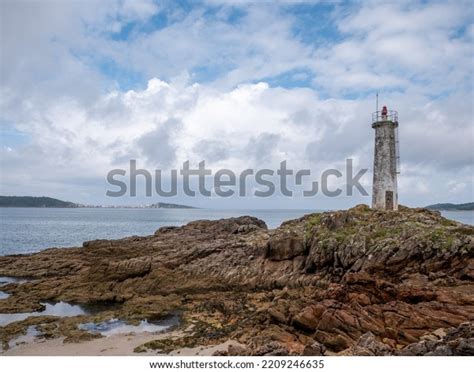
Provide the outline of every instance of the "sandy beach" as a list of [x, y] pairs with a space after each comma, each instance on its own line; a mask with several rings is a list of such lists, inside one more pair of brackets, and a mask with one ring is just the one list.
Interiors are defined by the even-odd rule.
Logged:
[[[125, 356], [156, 355], [163, 354], [158, 350], [149, 350], [138, 353], [133, 352], [135, 348], [149, 341], [172, 337], [178, 337], [182, 336], [182, 331], [174, 331], [155, 334], [149, 332], [113, 335], [79, 343], [64, 343], [62, 338], [47, 340], [35, 340], [31, 342], [20, 344], [0, 354], [0, 356]], [[197, 356], [211, 356], [217, 351], [227, 350], [230, 345], [240, 345], [236, 342], [231, 340], [212, 346], [200, 346], [193, 348], [184, 348], [175, 350], [166, 355]]]

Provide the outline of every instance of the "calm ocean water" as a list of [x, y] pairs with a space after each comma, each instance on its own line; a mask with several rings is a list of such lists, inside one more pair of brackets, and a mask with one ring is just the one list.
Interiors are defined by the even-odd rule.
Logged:
[[[296, 218], [317, 211], [303, 210], [218, 210], [196, 209], [113, 209], [105, 208], [91, 209], [87, 208], [69, 209], [43, 208], [0, 208], [0, 255], [35, 252], [49, 247], [62, 247], [81, 246], [83, 241], [97, 239], [108, 239], [119, 238], [134, 235], [152, 235], [160, 226], [182, 225], [193, 220], [202, 219], [216, 219], [246, 215], [255, 216], [265, 221], [270, 229], [278, 226], [284, 221]], [[468, 224], [474, 225], [474, 212], [442, 212], [445, 217]]]
[[265, 221], [270, 229], [279, 226], [283, 221], [296, 218], [317, 211], [305, 210], [221, 210], [199, 209], [130, 209], [106, 208], [0, 208], [0, 255], [33, 252], [52, 247], [61, 247], [82, 246], [83, 241], [97, 239], [109, 239], [120, 238], [133, 235], [152, 235], [160, 226], [182, 225], [194, 220], [203, 219], [216, 219], [249, 215], [259, 218]]

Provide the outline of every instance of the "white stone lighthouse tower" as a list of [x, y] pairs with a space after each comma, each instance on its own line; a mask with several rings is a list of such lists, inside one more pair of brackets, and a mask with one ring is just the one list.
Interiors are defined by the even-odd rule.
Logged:
[[384, 210], [398, 210], [398, 202], [397, 179], [399, 158], [398, 151], [398, 113], [392, 110], [388, 111], [385, 105], [381, 111], [376, 111], [372, 116], [372, 126], [375, 130], [375, 144], [374, 159], [373, 182], [373, 193], [372, 208]]

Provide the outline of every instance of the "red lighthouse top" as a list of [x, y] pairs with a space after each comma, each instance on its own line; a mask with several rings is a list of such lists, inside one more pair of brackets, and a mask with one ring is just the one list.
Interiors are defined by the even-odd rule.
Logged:
[[389, 110], [388, 111], [387, 106], [383, 106], [382, 110], [381, 111], [377, 111], [372, 114], [372, 123], [374, 123], [382, 121], [390, 121], [396, 123], [398, 123], [398, 112], [394, 110]]

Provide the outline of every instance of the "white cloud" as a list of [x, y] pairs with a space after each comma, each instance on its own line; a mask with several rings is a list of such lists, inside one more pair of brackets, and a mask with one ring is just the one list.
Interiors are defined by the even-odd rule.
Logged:
[[[334, 27], [341, 33], [319, 45], [303, 41], [294, 35], [295, 16], [284, 12], [288, 4], [281, 7], [250, 4], [223, 7], [210, 17], [200, 5], [187, 12], [149, 1], [48, 3], [3, 1], [2, 6], [2, 55], [0, 103], [2, 122], [29, 136], [31, 142], [2, 146], [2, 192], [31, 193], [30, 189], [67, 193], [66, 187], [72, 187], [92, 199], [103, 196], [105, 173], [112, 168], [125, 165], [129, 159], [136, 158], [141, 166], [178, 166], [185, 160], [206, 160], [209, 166], [239, 169], [250, 167], [275, 166], [284, 159], [296, 167], [322, 168], [342, 165], [346, 157], [354, 158], [358, 166], [371, 168], [373, 133], [370, 127], [370, 114], [374, 109], [373, 97], [365, 95], [372, 89], [381, 89], [381, 101], [399, 110], [402, 165], [400, 190], [409, 203], [425, 203], [435, 191], [440, 198], [456, 196], [459, 200], [472, 198], [472, 171], [474, 161], [471, 148], [474, 137], [472, 99], [473, 26], [469, 22], [473, 11], [462, 2], [440, 3], [364, 3], [334, 14]], [[307, 88], [273, 87], [261, 80], [294, 70], [299, 79], [314, 75], [314, 85]], [[144, 25], [159, 12], [166, 15], [170, 23], [146, 32], [134, 30], [125, 41], [110, 39], [131, 22]], [[119, 79], [138, 73], [147, 83], [143, 86], [121, 91]], [[231, 23], [228, 19], [235, 9], [241, 10], [241, 18]]]
[[407, 2], [382, 3], [376, 2], [366, 2], [349, 14], [338, 19], [337, 24], [344, 37], [343, 41], [317, 50], [314, 68], [317, 73], [316, 83], [333, 92], [348, 90], [354, 91], [377, 88], [384, 89], [397, 88], [406, 89], [415, 86], [423, 90], [424, 95], [449, 89], [453, 84], [470, 88], [473, 53], [472, 44], [469, 38], [469, 31], [464, 35], [460, 31], [472, 17], [472, 7], [460, 1], [446, 3], [433, 3], [423, 4]]
[[[129, 159], [138, 159], [138, 165], [147, 169], [180, 167], [186, 159], [195, 165], [203, 159], [214, 170], [223, 167], [230, 168], [237, 172], [249, 167], [259, 169], [266, 165], [276, 169], [281, 161], [287, 160], [290, 167], [310, 167], [316, 173], [328, 167], [343, 169], [345, 158], [354, 158], [358, 168], [371, 168], [373, 132], [370, 126], [369, 116], [371, 101], [322, 100], [309, 89], [294, 89], [270, 88], [267, 84], [242, 85], [228, 92], [223, 92], [194, 84], [178, 87], [153, 78], [145, 90], [123, 92], [117, 91], [104, 95], [92, 108], [70, 100], [61, 100], [47, 106], [31, 107], [32, 116], [21, 129], [32, 134], [32, 143], [4, 153], [6, 176], [2, 179], [6, 185], [14, 185], [21, 180], [27, 186], [44, 177], [54, 183], [87, 175], [97, 180], [104, 179], [107, 171], [118, 166], [127, 168]], [[443, 161], [449, 162], [451, 170], [469, 154], [470, 143], [469, 138], [457, 140], [457, 146], [445, 146], [449, 151], [443, 150], [443, 141], [460, 133], [442, 124], [444, 113], [441, 106], [432, 116], [439, 119], [416, 124], [417, 115], [411, 121], [407, 118], [401, 122], [402, 143], [414, 149], [408, 150], [402, 144], [402, 160], [407, 173], [402, 175], [409, 183], [401, 182], [401, 189], [426, 195], [426, 175], [417, 174], [418, 163], [436, 170], [440, 158], [430, 151], [443, 151]]]
[[468, 186], [465, 182], [457, 182], [453, 180], [448, 182], [449, 192], [455, 195], [459, 193], [464, 191]]

